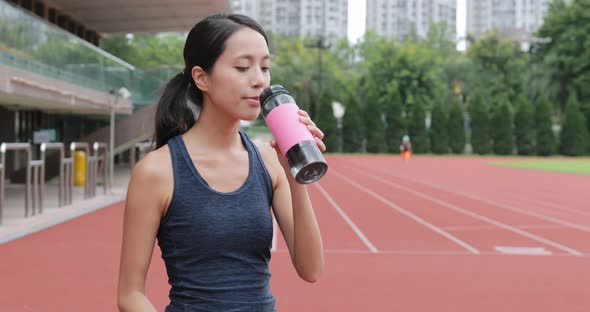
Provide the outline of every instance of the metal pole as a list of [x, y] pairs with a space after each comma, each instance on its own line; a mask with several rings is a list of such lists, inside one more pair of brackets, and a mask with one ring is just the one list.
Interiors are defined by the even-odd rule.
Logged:
[[338, 118], [337, 123], [338, 121], [339, 135], [339, 152], [342, 153], [343, 151], [343, 133], [342, 118]]
[[31, 203], [31, 197], [32, 193], [31, 186], [31, 160], [30, 147], [28, 151], [28, 152], [26, 172], [26, 180], [25, 193], [26, 191], [25, 200], [25, 217], [29, 217], [29, 211]]
[[[109, 174], [108, 178], [109, 183], [108, 188], [109, 192], [111, 189], [111, 184], [114, 178], [114, 156], [115, 134], [115, 114], [114, 107], [111, 107], [110, 126], [110, 132], [108, 166], [108, 170]], [[105, 183], [106, 181], [107, 179], [105, 179]]]
[[[0, 165], [0, 225], [2, 225], [3, 217], [3, 213], [4, 193], [4, 159], [2, 159], [2, 162]], [[2, 158], [3, 158], [4, 154], [3, 152], [2, 154]]]

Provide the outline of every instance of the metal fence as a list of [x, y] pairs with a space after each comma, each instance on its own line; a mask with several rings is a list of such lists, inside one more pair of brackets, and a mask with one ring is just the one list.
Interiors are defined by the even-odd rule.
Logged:
[[103, 180], [103, 190], [105, 195], [110, 190], [112, 183], [109, 177], [109, 165], [108, 144], [101, 142], [94, 142], [92, 156], [90, 152], [90, 144], [83, 142], [71, 142], [70, 147], [70, 158], [66, 157], [64, 144], [60, 142], [53, 143], [41, 143], [40, 148], [40, 160], [32, 160], [32, 145], [28, 143], [0, 143], [0, 226], [3, 222], [6, 182], [5, 184], [7, 166], [6, 161], [6, 152], [26, 153], [26, 173], [24, 203], [24, 217], [28, 218], [42, 212], [45, 194], [46, 164], [46, 151], [51, 150], [59, 150], [59, 169], [58, 208], [72, 204], [72, 191], [74, 183], [74, 153], [78, 150], [84, 150], [86, 154], [86, 166], [84, 190], [84, 199], [89, 199], [95, 197], [98, 172], [100, 167]]

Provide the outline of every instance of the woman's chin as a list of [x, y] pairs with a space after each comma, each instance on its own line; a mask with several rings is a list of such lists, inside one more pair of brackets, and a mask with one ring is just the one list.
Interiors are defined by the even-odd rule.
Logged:
[[257, 112], [254, 112], [243, 114], [240, 119], [243, 120], [248, 121], [252, 121], [256, 120], [259, 116], [260, 114], [260, 110], [257, 110]]

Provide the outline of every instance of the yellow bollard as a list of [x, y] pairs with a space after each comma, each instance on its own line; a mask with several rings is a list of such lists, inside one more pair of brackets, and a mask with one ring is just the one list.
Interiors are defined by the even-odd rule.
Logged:
[[76, 151], [74, 154], [74, 185], [77, 186], [84, 186], [86, 182], [86, 153], [83, 151]]

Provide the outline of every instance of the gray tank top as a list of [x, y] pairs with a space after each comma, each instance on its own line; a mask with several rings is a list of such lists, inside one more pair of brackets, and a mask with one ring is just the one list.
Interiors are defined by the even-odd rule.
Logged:
[[165, 312], [190, 311], [275, 311], [275, 301], [269, 286], [271, 274], [269, 270], [270, 250], [272, 242], [273, 226], [270, 209], [272, 201], [272, 186], [270, 177], [257, 148], [244, 133], [240, 132], [243, 144], [247, 148], [249, 159], [249, 174], [244, 184], [237, 190], [227, 193], [222, 193], [212, 189], [199, 173], [189, 155], [181, 135], [168, 140], [172, 161], [174, 178], [174, 190], [169, 208], [162, 219], [157, 236], [158, 241], [166, 267], [171, 287], [169, 297], [171, 301]]

